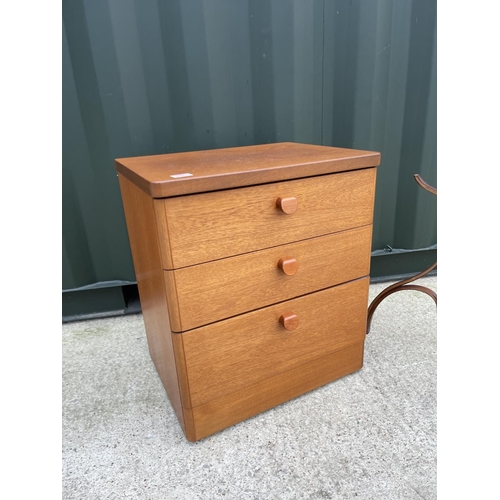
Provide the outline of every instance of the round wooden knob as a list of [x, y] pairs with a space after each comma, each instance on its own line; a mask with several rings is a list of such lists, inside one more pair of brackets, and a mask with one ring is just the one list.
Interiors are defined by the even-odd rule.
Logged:
[[297, 271], [299, 266], [298, 262], [295, 258], [289, 257], [284, 257], [286, 258], [281, 258], [278, 262], [278, 266], [285, 274], [290, 276], [295, 274]]
[[292, 214], [297, 210], [298, 202], [296, 198], [294, 197], [279, 197], [276, 202], [277, 207], [281, 209], [285, 214]]
[[286, 330], [290, 331], [294, 330], [298, 327], [299, 323], [299, 320], [297, 315], [292, 312], [287, 312], [289, 313], [282, 314], [279, 319], [279, 321]]

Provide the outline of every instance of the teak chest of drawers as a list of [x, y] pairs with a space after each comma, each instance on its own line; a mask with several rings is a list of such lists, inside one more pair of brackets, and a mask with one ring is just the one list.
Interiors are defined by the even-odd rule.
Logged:
[[365, 340], [376, 167], [380, 161], [380, 153], [292, 143], [274, 144], [120, 159], [116, 161], [150, 354], [188, 441], [195, 441], [361, 368]]

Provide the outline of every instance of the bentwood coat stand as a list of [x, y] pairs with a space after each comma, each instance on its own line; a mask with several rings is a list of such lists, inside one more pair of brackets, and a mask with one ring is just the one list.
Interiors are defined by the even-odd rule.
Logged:
[[193, 442], [361, 368], [366, 330], [369, 276], [376, 169], [380, 162], [380, 153], [293, 143], [281, 143], [215, 150], [118, 159], [117, 168], [150, 353], [186, 437]]

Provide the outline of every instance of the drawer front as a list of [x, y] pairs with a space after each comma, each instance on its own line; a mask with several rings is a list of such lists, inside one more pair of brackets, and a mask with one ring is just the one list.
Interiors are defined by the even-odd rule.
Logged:
[[185, 360], [192, 407], [198, 406], [307, 363], [365, 340], [369, 277], [354, 281], [255, 311], [181, 334]]
[[191, 329], [272, 304], [287, 300], [368, 275], [370, 266], [372, 225], [332, 234], [225, 259], [210, 262], [173, 271], [165, 271], [166, 284], [169, 291], [169, 299], [177, 310], [170, 315], [172, 331], [180, 332]]
[[201, 439], [220, 430], [259, 413], [360, 369], [363, 364], [364, 341], [362, 341], [296, 368], [279, 374], [237, 391], [192, 409], [196, 432], [196, 439]]
[[169, 259], [164, 257], [164, 269], [179, 268], [215, 260], [371, 224], [373, 215], [376, 167], [361, 170], [217, 192], [206, 193], [162, 200], [166, 215], [164, 241], [168, 240]]

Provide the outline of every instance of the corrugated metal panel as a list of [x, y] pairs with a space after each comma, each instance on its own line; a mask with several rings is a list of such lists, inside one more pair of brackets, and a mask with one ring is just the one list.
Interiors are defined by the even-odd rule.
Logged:
[[241, 0], [138, 1], [126, 0], [75, 0], [63, 3], [63, 240], [63, 289], [72, 289], [91, 284], [135, 280], [113, 158], [235, 146], [280, 141], [293, 141], [382, 151], [382, 162], [378, 178], [373, 248], [424, 248], [436, 244], [436, 206], [434, 197], [420, 189], [412, 178], [419, 172], [427, 182], [436, 186], [436, 5], [434, 1], [386, 0], [289, 1]]

